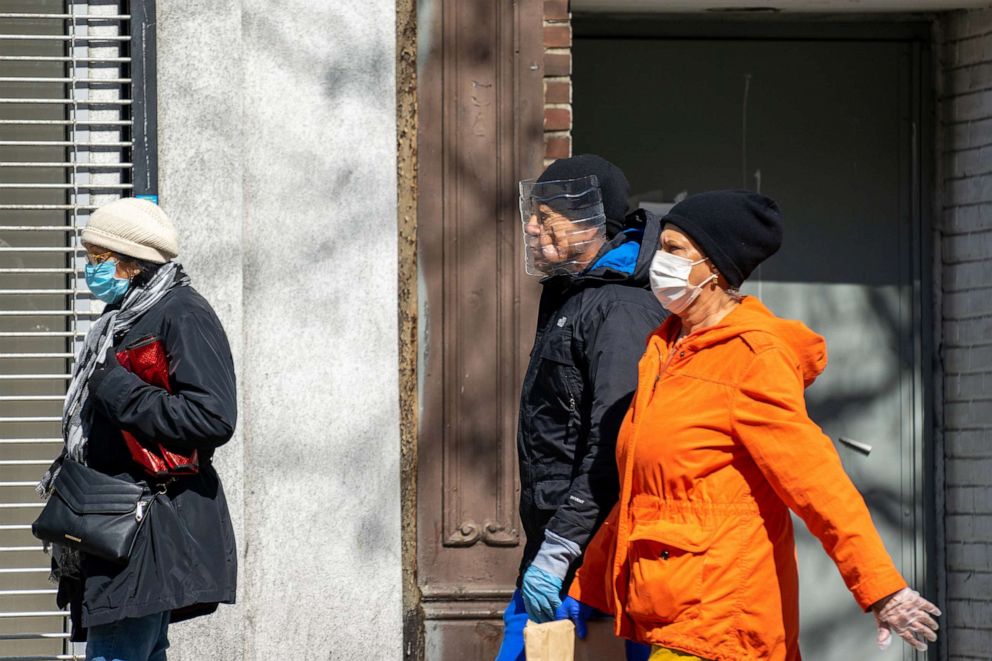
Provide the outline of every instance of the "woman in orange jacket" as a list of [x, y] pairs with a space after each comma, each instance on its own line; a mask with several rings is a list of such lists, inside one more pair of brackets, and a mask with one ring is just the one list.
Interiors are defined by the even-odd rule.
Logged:
[[778, 208], [771, 199], [745, 191], [717, 191], [695, 195], [676, 205], [665, 218], [660, 247], [651, 269], [652, 290], [672, 315], [650, 337], [639, 367], [638, 388], [617, 439], [617, 460], [621, 482], [620, 500], [588, 548], [563, 610], [578, 618], [581, 603], [614, 614], [617, 635], [654, 645], [653, 659], [798, 659], [798, 577], [790, 509], [798, 514], [834, 561], [856, 601], [877, 618], [879, 645], [886, 646], [894, 633], [919, 650], [936, 639], [938, 609], [909, 588], [883, 546], [863, 499], [845, 473], [833, 444], [807, 416], [803, 390], [825, 369], [825, 341], [799, 322], [778, 319], [754, 297], [739, 295], [736, 289], [755, 267], [780, 247], [782, 231]]

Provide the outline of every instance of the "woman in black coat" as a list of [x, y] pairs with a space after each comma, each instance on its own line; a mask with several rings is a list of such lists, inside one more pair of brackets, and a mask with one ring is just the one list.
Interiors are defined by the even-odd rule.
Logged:
[[[87, 660], [165, 661], [168, 624], [215, 611], [218, 603], [235, 602], [237, 563], [234, 534], [222, 485], [212, 461], [215, 450], [233, 436], [237, 413], [235, 374], [229, 343], [218, 317], [174, 259], [179, 252], [175, 227], [160, 208], [148, 201], [126, 198], [97, 209], [81, 237], [87, 252], [86, 280], [92, 293], [109, 305], [89, 331], [74, 368], [63, 424], [67, 455], [100, 472], [135, 482], [145, 481], [152, 490], [163, 492], [153, 503], [126, 565], [114, 564], [89, 555], [54, 548], [59, 606], [71, 605], [74, 640], [87, 639]], [[199, 466], [197, 474], [154, 479], [132, 457], [123, 437], [125, 431], [147, 448], [162, 447], [187, 456], [196, 450]], [[162, 344], [168, 366], [168, 389], [147, 383], [119, 363], [117, 353], [157, 340]]]

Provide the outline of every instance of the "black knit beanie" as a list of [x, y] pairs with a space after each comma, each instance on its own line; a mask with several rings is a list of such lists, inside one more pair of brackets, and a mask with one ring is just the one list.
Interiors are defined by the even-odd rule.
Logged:
[[602, 157], [592, 154], [584, 154], [554, 161], [538, 178], [537, 182], [559, 181], [595, 175], [599, 183], [606, 219], [606, 233], [611, 238], [621, 231], [629, 208], [628, 201], [630, 190], [629, 183], [622, 170]]
[[747, 190], [720, 190], [696, 194], [675, 205], [662, 219], [662, 225], [669, 223], [677, 227], [692, 239], [726, 279], [732, 287], [739, 287], [758, 265], [777, 251], [781, 245], [783, 234], [781, 215], [777, 204], [768, 197]]

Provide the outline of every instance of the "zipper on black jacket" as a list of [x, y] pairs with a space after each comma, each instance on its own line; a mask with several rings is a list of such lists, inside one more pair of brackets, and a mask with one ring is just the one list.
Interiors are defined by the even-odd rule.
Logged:
[[574, 422], [573, 419], [577, 412], [577, 408], [576, 401], [568, 381], [567, 373], [564, 377], [565, 388], [569, 398], [568, 407], [569, 414], [565, 428], [565, 436], [564, 440], [566, 445], [569, 443]]

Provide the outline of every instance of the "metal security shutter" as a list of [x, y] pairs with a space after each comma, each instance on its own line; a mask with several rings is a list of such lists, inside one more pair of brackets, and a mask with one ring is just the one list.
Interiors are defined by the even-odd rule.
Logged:
[[[0, 0], [0, 661], [84, 658], [67, 643], [68, 622], [55, 605], [55, 586], [48, 581], [49, 559], [29, 530], [42, 505], [33, 488], [41, 474], [60, 449], [61, 406], [77, 345], [103, 305], [89, 296], [81, 271], [86, 259], [78, 238], [91, 210], [122, 195], [153, 192], [154, 115], [144, 112], [148, 89], [132, 85], [132, 74], [146, 75], [150, 23], [145, 15], [152, 3], [81, 2], [60, 0]], [[130, 57], [139, 44], [145, 57]], [[135, 173], [134, 158], [139, 155], [142, 165]]]

